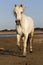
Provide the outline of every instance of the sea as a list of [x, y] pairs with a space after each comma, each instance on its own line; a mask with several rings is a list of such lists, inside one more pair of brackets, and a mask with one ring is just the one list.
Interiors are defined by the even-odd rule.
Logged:
[[0, 34], [0, 38], [11, 37], [12, 36], [16, 36], [16, 34]]

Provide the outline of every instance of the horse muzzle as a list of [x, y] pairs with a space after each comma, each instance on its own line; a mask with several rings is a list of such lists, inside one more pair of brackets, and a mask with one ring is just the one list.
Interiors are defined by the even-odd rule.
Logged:
[[16, 20], [15, 23], [16, 21], [16, 25], [20, 25], [20, 20]]

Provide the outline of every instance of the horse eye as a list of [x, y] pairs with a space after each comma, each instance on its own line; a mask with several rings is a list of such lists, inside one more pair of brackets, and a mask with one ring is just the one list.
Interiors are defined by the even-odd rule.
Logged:
[[13, 13], [16, 15], [16, 12]]
[[15, 11], [14, 14], [16, 18], [17, 16], [16, 12]]
[[22, 11], [21, 14], [23, 13]]

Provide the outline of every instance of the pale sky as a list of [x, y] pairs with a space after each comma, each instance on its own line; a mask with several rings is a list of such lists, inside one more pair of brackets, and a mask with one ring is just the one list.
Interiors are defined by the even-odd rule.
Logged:
[[15, 29], [16, 28], [15, 19], [13, 12], [13, 9], [15, 4], [20, 4], [18, 5], [23, 4], [25, 7], [25, 14], [31, 17], [34, 21], [35, 27], [39, 27], [43, 28], [43, 0], [0, 0], [0, 30], [7, 29]]

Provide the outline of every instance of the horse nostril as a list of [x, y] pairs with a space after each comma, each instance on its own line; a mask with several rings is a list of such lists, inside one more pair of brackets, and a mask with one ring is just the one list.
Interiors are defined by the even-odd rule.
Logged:
[[17, 20], [14, 21], [17, 23]]
[[17, 25], [20, 25], [20, 20], [17, 20], [15, 21]]
[[20, 22], [20, 20], [17, 20], [17, 22]]

